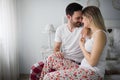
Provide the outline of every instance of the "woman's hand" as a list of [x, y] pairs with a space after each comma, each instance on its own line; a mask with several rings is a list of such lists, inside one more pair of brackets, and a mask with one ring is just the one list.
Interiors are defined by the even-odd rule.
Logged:
[[84, 47], [85, 42], [85, 38], [81, 38], [80, 41], [80, 48], [83, 49]]
[[81, 32], [83, 38], [87, 37], [90, 33], [90, 29], [85, 27], [84, 26]]

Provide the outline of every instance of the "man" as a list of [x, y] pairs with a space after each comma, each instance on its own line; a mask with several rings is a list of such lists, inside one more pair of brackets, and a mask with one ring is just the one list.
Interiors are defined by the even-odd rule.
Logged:
[[[81, 29], [82, 14], [82, 6], [80, 4], [76, 3], [72, 3], [68, 5], [66, 9], [66, 16], [68, 20], [67, 24], [64, 24], [57, 28], [55, 38], [54, 52], [57, 57], [62, 58], [63, 58], [63, 57], [77, 62], [80, 63], [82, 58], [83, 58], [83, 56], [79, 47], [79, 40], [81, 36], [80, 33], [81, 35], [81, 31], [82, 27]], [[62, 47], [62, 53], [60, 50]]]
[[81, 37], [81, 33], [82, 29], [80, 26], [81, 26], [82, 16], [82, 6], [80, 4], [76, 3], [73, 3], [69, 4], [66, 8], [66, 16], [68, 20], [67, 24], [64, 24], [58, 27], [56, 31], [55, 37], [54, 54], [48, 57], [48, 58], [45, 64], [44, 65], [41, 75], [40, 79], [38, 80], [42, 80], [45, 74], [50, 73], [51, 69], [54, 69], [55, 71], [59, 70], [63, 70], [73, 68], [78, 68], [80, 64], [82, 59], [83, 59], [83, 55], [79, 45], [79, 41]]
[[[58, 27], [56, 31], [55, 37], [54, 54], [48, 57], [47, 61], [44, 63], [41, 62], [36, 64], [37, 65], [32, 66], [30, 77], [31, 80], [36, 80], [34, 79], [38, 80], [39, 75], [40, 76], [40, 80], [42, 80], [45, 74], [46, 74], [52, 71], [68, 69], [73, 68], [78, 68], [80, 64], [82, 59], [83, 59], [83, 55], [79, 45], [79, 39], [80, 41], [82, 26], [81, 28], [82, 14], [82, 6], [80, 4], [76, 3], [70, 3], [66, 8], [66, 16], [68, 20], [67, 24], [64, 24]], [[44, 67], [42, 66], [44, 65]], [[42, 69], [42, 73], [41, 71]], [[43, 67], [43, 70], [42, 68]]]

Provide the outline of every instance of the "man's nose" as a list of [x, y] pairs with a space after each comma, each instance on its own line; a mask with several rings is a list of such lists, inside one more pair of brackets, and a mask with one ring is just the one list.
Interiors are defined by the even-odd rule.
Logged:
[[79, 20], [81, 23], [83, 19], [81, 18]]
[[82, 22], [82, 19], [79, 19], [79, 22]]
[[81, 20], [81, 23], [83, 23], [83, 20]]

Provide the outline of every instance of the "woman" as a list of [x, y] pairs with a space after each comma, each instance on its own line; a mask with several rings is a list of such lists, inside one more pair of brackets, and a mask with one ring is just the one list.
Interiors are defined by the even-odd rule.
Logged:
[[94, 6], [88, 6], [90, 7], [86, 7], [83, 11], [83, 18], [82, 23], [83, 21], [84, 27], [85, 27], [90, 29], [88, 37], [88, 38], [85, 42], [85, 38], [81, 38], [80, 43], [80, 48], [81, 48], [84, 55], [84, 59], [82, 60], [81, 67], [82, 67], [90, 69], [96, 73], [99, 77], [103, 79], [104, 77], [105, 70], [106, 58], [106, 50], [107, 42], [106, 29], [104, 23], [103, 18], [99, 9], [100, 8], [98, 8]]
[[78, 67], [80, 68], [72, 69], [56, 71], [51, 73], [46, 74], [44, 78], [44, 80], [84, 80], [82, 79], [89, 80], [100, 80], [104, 78], [106, 57], [106, 52], [107, 40], [106, 31], [104, 23], [103, 18], [99, 9], [100, 8], [98, 8], [94, 6], [89, 6], [83, 9], [83, 19], [82, 21], [84, 25], [84, 27], [89, 29], [89, 30], [88, 34], [84, 34], [84, 32], [81, 33], [84, 35], [86, 35], [80, 39], [80, 47], [83, 53], [84, 57], [84, 59], [82, 61], [80, 66]]

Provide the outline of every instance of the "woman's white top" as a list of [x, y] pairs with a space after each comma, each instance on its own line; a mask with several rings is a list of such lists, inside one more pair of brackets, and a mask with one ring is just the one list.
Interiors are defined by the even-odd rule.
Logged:
[[[106, 47], [107, 49], [107, 42], [106, 44], [100, 58], [98, 64], [96, 66], [92, 67], [85, 58], [83, 59], [81, 63], [81, 67], [83, 67], [94, 70], [96, 72], [102, 77], [104, 77], [105, 72], [106, 60], [106, 56], [107, 52]], [[87, 39], [84, 46], [85, 46], [85, 49], [89, 52], [91, 52], [94, 41], [93, 36], [91, 39]], [[99, 30], [95, 32], [92, 36], [96, 34], [97, 32], [102, 31], [105, 33], [105, 34], [107, 38], [106, 32], [102, 30]], [[99, 42], [99, 41], [98, 40], [98, 42]]]

